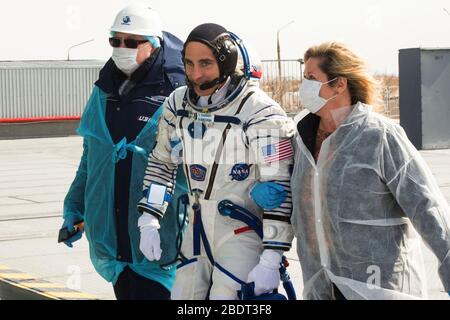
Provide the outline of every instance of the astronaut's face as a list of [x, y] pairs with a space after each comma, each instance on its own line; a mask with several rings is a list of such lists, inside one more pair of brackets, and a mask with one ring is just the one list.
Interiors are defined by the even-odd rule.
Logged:
[[212, 51], [209, 47], [202, 43], [194, 41], [190, 41], [185, 48], [185, 72], [187, 77], [191, 83], [195, 92], [199, 96], [207, 96], [212, 94], [217, 89], [219, 85], [217, 85], [209, 89], [203, 90], [200, 89], [200, 85], [213, 80], [217, 79], [220, 75], [219, 67], [215, 57]]

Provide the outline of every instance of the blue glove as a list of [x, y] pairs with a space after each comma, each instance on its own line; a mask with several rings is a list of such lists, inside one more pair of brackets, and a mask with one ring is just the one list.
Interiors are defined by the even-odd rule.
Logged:
[[262, 208], [268, 210], [274, 209], [280, 206], [284, 201], [286, 199], [287, 193], [282, 185], [272, 182], [257, 182], [250, 191], [250, 195], [253, 200]]
[[[75, 227], [75, 223], [80, 221], [81, 220], [77, 217], [72, 215], [68, 215], [65, 219], [62, 228], [67, 227], [67, 230], [70, 232], [74, 231]], [[73, 247], [73, 243], [78, 240], [81, 239], [83, 231], [80, 228], [73, 236], [65, 241], [64, 240], [64, 244], [71, 248]]]

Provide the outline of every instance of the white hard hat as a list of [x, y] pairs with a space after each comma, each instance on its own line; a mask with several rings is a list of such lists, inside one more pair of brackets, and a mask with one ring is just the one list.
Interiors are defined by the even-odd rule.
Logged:
[[156, 11], [148, 6], [143, 4], [133, 4], [124, 8], [118, 13], [110, 30], [112, 32], [120, 32], [146, 36], [156, 36], [162, 38], [162, 30], [160, 17]]

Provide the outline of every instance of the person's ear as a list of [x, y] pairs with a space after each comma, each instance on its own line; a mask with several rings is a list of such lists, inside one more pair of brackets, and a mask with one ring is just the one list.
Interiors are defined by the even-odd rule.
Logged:
[[336, 90], [337, 88], [337, 93], [340, 94], [346, 90], [347, 88], [347, 78], [343, 77], [338, 77], [337, 82]]

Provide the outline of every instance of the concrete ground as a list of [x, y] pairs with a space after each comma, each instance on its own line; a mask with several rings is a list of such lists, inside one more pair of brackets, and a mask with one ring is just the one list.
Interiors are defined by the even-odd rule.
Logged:
[[[111, 285], [105, 282], [94, 270], [89, 260], [87, 243], [85, 238], [75, 243], [75, 247], [71, 249], [56, 242], [57, 232], [61, 225], [62, 205], [64, 197], [73, 178], [80, 158], [82, 141], [80, 137], [73, 137], [12, 140], [0, 140], [0, 264], [31, 274], [41, 279], [62, 284], [74, 289], [93, 294], [102, 299], [115, 299]], [[450, 150], [420, 151], [430, 167], [448, 201], [450, 202]], [[427, 248], [423, 246], [430, 299], [448, 299], [437, 274], [437, 260]], [[289, 270], [300, 299], [303, 285], [300, 266], [294, 249], [287, 254], [291, 265]]]

